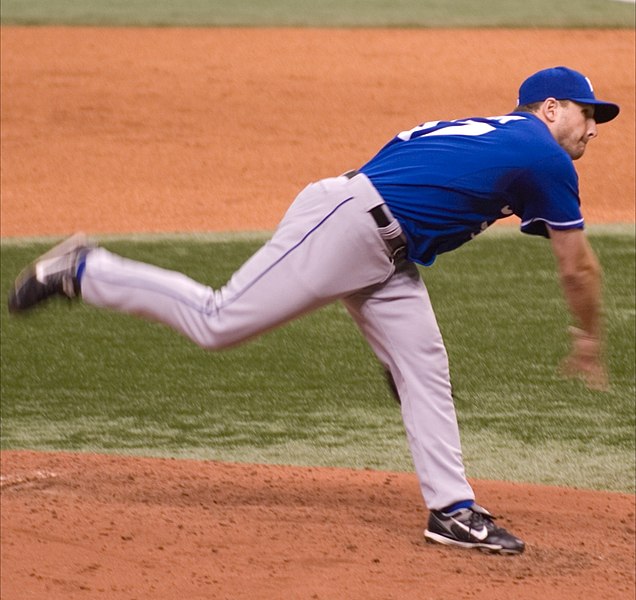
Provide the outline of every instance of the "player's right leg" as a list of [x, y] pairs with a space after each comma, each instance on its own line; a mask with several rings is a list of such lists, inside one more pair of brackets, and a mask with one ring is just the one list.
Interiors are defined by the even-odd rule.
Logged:
[[[322, 181], [307, 187], [296, 199], [271, 240], [240, 268], [223, 288], [216, 290], [201, 284], [180, 273], [120, 257], [102, 248], [93, 249], [85, 255], [82, 273], [69, 275], [81, 283], [81, 297], [89, 304], [139, 316], [168, 325], [204, 348], [216, 350], [237, 344], [351, 292], [384, 280], [390, 276], [394, 268], [377, 228], [367, 210], [382, 201], [361, 177], [351, 181], [342, 177]], [[14, 307], [21, 311], [22, 307], [14, 301]], [[15, 297], [24, 295], [16, 290]]]

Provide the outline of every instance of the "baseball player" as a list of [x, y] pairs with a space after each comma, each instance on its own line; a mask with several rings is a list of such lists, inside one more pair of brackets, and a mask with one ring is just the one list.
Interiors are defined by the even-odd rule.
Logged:
[[313, 182], [297, 196], [270, 240], [217, 291], [182, 274], [126, 259], [91, 244], [83, 234], [75, 235], [39, 258], [19, 275], [9, 295], [10, 312], [22, 312], [53, 295], [77, 297], [94, 306], [113, 309], [166, 324], [208, 350], [231, 347], [333, 301], [341, 299], [388, 373], [400, 400], [401, 411], [421, 490], [430, 514], [424, 538], [432, 542], [499, 553], [517, 554], [524, 551], [524, 542], [496, 524], [492, 515], [478, 504], [465, 475], [445, 348], [417, 263], [424, 266], [475, 237], [495, 221], [513, 214], [521, 219], [521, 232], [548, 237], [555, 255], [565, 299], [574, 320], [571, 351], [563, 366], [567, 374], [582, 377], [591, 388], [604, 388], [608, 382], [601, 351], [602, 335], [599, 264], [584, 234], [574, 161], [583, 155], [588, 142], [597, 136], [597, 126], [618, 116], [618, 105], [596, 99], [590, 80], [576, 70], [560, 67], [538, 71], [522, 83], [515, 111], [503, 116], [429, 122], [399, 133], [367, 163], [343, 175]]

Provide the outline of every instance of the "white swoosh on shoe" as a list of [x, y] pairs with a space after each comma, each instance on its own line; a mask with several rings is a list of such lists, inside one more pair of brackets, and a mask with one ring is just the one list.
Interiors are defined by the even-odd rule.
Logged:
[[481, 541], [485, 540], [488, 536], [488, 532], [486, 527], [484, 526], [480, 529], [473, 529], [467, 526], [451, 516], [451, 519], [455, 524], [468, 533], [472, 536], [476, 538]]

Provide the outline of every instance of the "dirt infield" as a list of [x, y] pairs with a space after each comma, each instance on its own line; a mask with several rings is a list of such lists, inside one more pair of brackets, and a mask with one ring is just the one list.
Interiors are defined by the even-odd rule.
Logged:
[[552, 598], [562, 600], [633, 598], [634, 538], [632, 496], [502, 483], [474, 482], [481, 501], [505, 511], [503, 523], [527, 539], [530, 546], [521, 557], [499, 557], [423, 544], [422, 532], [425, 519], [415, 475], [319, 468], [294, 468], [96, 456], [5, 452], [2, 457], [2, 531], [3, 599], [39, 598], [49, 600], [97, 599], [128, 600], [135, 599], [322, 600], [523, 599]]
[[600, 94], [620, 103], [623, 113], [617, 121], [600, 127], [601, 134], [578, 165], [585, 213], [590, 222], [633, 222], [635, 189], [634, 40], [633, 31], [577, 31], [281, 30], [180, 30], [3, 28], [2, 35], [2, 236], [65, 234], [82, 228], [92, 233], [131, 231], [248, 230], [273, 228], [297, 192], [313, 179], [337, 174], [360, 165], [396, 133], [427, 120], [507, 113], [515, 106], [518, 84], [533, 70], [564, 63], [587, 72]]
[[[600, 127], [601, 134], [578, 165], [587, 222], [634, 222], [634, 39], [632, 31], [227, 30], [2, 28], [2, 236], [61, 235], [79, 229], [96, 233], [272, 229], [299, 188], [311, 180], [358, 166], [395, 133], [425, 120], [506, 113], [514, 106], [517, 83], [535, 69], [564, 63], [587, 72], [601, 95], [619, 103], [624, 111], [618, 121]], [[424, 545], [422, 535], [426, 515], [413, 474], [22, 452], [2, 452], [2, 599], [184, 599], [431, 600], [488, 598], [529, 600], [632, 599], [634, 595], [634, 496], [496, 482], [473, 482], [481, 502], [506, 516], [500, 521], [528, 542], [526, 555], [503, 558]]]

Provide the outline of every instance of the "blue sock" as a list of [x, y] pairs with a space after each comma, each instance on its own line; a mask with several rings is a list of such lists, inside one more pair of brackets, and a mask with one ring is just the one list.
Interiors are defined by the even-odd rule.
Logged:
[[474, 500], [470, 499], [466, 500], [463, 500], [448, 506], [442, 509], [441, 512], [448, 514], [464, 508], [470, 508], [474, 504]]
[[83, 276], [86, 265], [86, 252], [80, 259], [80, 260], [77, 267], [76, 274], [76, 278], [77, 284], [81, 289], [81, 280]]

